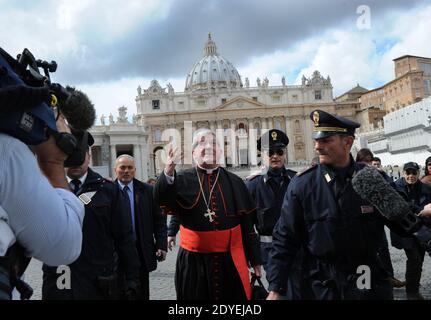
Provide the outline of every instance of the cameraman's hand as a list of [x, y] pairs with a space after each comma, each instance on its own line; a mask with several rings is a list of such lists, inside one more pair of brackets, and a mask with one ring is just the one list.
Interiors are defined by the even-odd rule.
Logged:
[[[58, 117], [58, 120], [56, 121], [56, 125], [59, 132], [64, 133], [62, 132], [71, 133], [71, 131], [65, 120], [65, 119], [61, 113]], [[57, 115], [56, 111], [55, 109], [55, 114], [57, 118]]]
[[[33, 148], [38, 158], [39, 164], [42, 162], [54, 162], [55, 164], [59, 164], [63, 165], [64, 161], [67, 159], [67, 155], [56, 145], [55, 140], [51, 135], [48, 140], [38, 145]], [[56, 123], [57, 128], [58, 132], [63, 133], [63, 132], [67, 133], [71, 133], [70, 129], [65, 120], [63, 116], [60, 114]], [[55, 116], [57, 116], [55, 109]]]
[[[63, 188], [69, 190], [69, 187], [66, 180], [64, 170], [64, 162], [67, 158], [67, 156], [57, 145], [53, 136], [51, 135], [48, 140], [38, 145], [33, 147], [33, 151], [36, 153], [40, 169], [48, 179], [53, 186], [59, 188]], [[60, 114], [56, 123], [59, 132], [65, 132], [70, 133], [70, 129], [63, 118]]]

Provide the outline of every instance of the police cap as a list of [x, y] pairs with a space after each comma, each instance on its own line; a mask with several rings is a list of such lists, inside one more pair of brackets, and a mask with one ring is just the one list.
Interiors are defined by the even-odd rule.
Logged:
[[336, 115], [333, 115], [321, 110], [315, 110], [310, 113], [310, 118], [314, 123], [312, 138], [315, 139], [320, 139], [329, 137], [333, 135], [340, 134], [345, 134], [350, 135], [354, 137], [355, 129], [360, 127], [360, 124], [356, 122], [350, 120]]
[[258, 139], [257, 144], [257, 148], [260, 152], [261, 150], [262, 149], [267, 150], [269, 149], [284, 148], [288, 145], [289, 141], [288, 137], [287, 136], [283, 131], [275, 129], [271, 129], [265, 133]]

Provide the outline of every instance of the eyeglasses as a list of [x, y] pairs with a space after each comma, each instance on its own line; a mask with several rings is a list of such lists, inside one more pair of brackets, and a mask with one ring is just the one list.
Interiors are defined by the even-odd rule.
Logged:
[[283, 149], [279, 149], [273, 150], [275, 149], [270, 149], [268, 152], [269, 157], [273, 156], [275, 154], [279, 155], [277, 156], [282, 156], [284, 154], [284, 150]]

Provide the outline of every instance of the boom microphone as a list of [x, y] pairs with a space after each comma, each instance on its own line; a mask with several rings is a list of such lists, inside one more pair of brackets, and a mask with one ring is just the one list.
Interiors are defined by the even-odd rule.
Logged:
[[77, 131], [83, 131], [87, 130], [93, 126], [95, 121], [96, 116], [96, 112], [93, 104], [85, 93], [72, 87], [67, 86], [64, 93], [64, 91], [58, 94], [58, 90], [54, 90], [57, 94], [61, 95], [65, 95], [65, 99], [60, 98], [58, 105], [61, 113], [62, 113], [72, 128]]
[[374, 167], [366, 166], [355, 175], [352, 180], [352, 186], [361, 198], [369, 202], [378, 209], [378, 211], [390, 221], [401, 221], [406, 215], [406, 213], [411, 213], [409, 205], [401, 196], [384, 178]]
[[352, 186], [356, 193], [364, 200], [376, 207], [381, 214], [390, 221], [396, 223], [404, 232], [413, 236], [418, 240], [419, 244], [425, 248], [429, 253], [431, 250], [431, 230], [425, 226], [420, 218], [412, 212], [407, 202], [401, 196], [383, 177], [374, 167], [366, 166], [355, 175], [352, 180]]

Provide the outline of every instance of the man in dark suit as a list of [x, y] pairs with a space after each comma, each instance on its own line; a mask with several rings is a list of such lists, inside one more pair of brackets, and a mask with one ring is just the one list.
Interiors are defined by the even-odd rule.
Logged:
[[[62, 274], [58, 272], [57, 268], [43, 264], [43, 271], [42, 300], [107, 300], [118, 299], [120, 294], [118, 289], [117, 268], [123, 269], [124, 282], [123, 295], [129, 299], [135, 299], [139, 289], [139, 261], [137, 251], [134, 245], [133, 233], [123, 197], [121, 191], [116, 184], [104, 178], [89, 168], [90, 155], [88, 147], [84, 163], [79, 166], [67, 168], [67, 178], [70, 188], [85, 205], [85, 215], [82, 229], [83, 237], [81, 254], [77, 260], [68, 266], [70, 270], [70, 287], [59, 288], [58, 283]], [[88, 143], [90, 147], [94, 141], [90, 134]]]
[[153, 200], [153, 187], [134, 178], [136, 171], [134, 158], [128, 155], [121, 155], [117, 158], [115, 170], [118, 184], [123, 193], [123, 197], [125, 198], [134, 231], [137, 249], [141, 265], [140, 272], [140, 276], [142, 291], [141, 299], [149, 300], [149, 273], [157, 268], [157, 260], [162, 261], [166, 259], [167, 245], [167, 235], [166, 216], [162, 214], [159, 206]]

